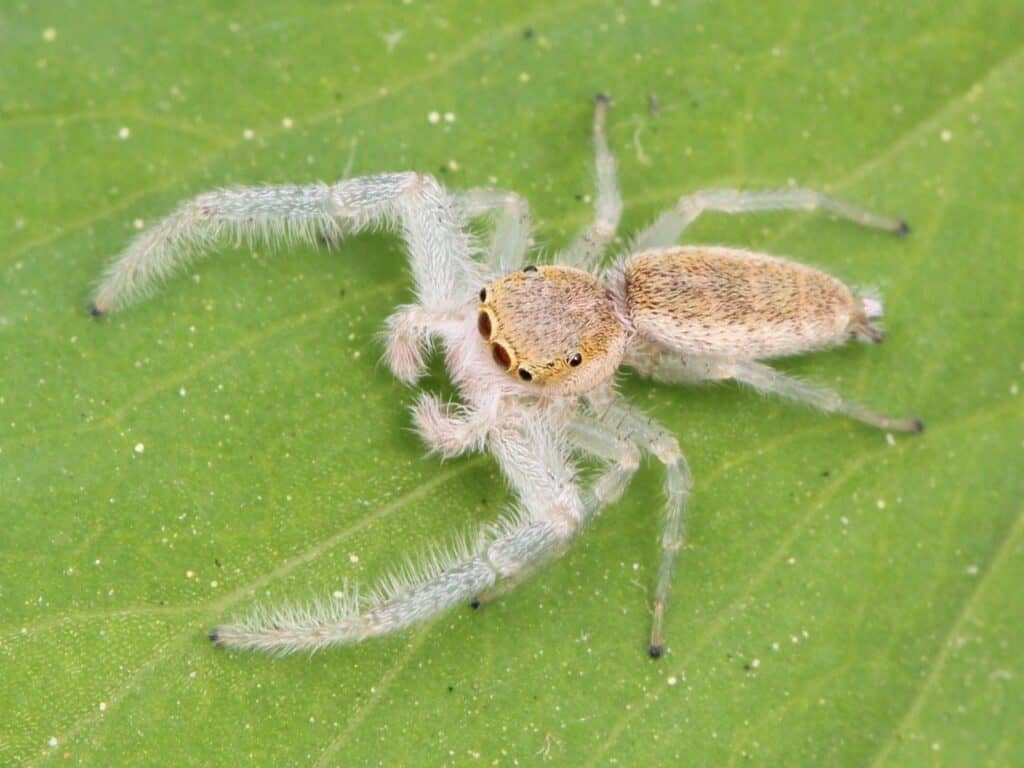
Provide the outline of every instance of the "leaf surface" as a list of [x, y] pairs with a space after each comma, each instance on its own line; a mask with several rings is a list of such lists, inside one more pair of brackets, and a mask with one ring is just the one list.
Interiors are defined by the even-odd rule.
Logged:
[[[0, 764], [11, 765], [711, 765], [1009, 765], [1023, 753], [1022, 630], [1024, 386], [1022, 327], [1024, 5], [1003, 2], [679, 3], [539, 2], [364, 4], [282, 3], [103, 3], [18, 5], [0, 11], [0, 577]], [[802, 214], [702, 218], [686, 238], [773, 251], [813, 263], [886, 296], [888, 340], [880, 347], [855, 346], [779, 365], [890, 412], [922, 415], [929, 429], [919, 438], [886, 435], [728, 386], [670, 389], [627, 376], [622, 389], [678, 435], [695, 473], [687, 547], [674, 587], [668, 656], [655, 663], [644, 655], [661, 508], [658, 467], [646, 467], [568, 556], [483, 612], [455, 611], [434, 624], [360, 647], [284, 660], [216, 652], [203, 637], [206, 628], [255, 603], [329, 594], [347, 580], [370, 580], [406, 553], [498, 515], [509, 498], [488, 456], [441, 463], [424, 455], [406, 416], [415, 394], [389, 378], [376, 334], [393, 307], [411, 298], [401, 243], [386, 234], [354, 238], [335, 251], [301, 248], [275, 254], [226, 247], [147, 301], [97, 324], [84, 313], [91, 284], [134, 232], [201, 190], [233, 183], [298, 182], [408, 168], [435, 173], [453, 187], [501, 184], [530, 199], [542, 252], [563, 247], [591, 218], [590, 99], [601, 90], [616, 100], [609, 124], [627, 206], [623, 232], [635, 231], [683, 193], [714, 186], [812, 185], [910, 219], [914, 233], [903, 240]], [[427, 387], [445, 387], [439, 367]]]

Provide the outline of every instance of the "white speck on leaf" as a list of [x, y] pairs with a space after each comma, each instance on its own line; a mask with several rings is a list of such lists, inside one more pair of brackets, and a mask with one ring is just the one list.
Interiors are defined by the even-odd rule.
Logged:
[[392, 53], [405, 34], [405, 32], [401, 30], [396, 30], [380, 35], [385, 44], [387, 53]]

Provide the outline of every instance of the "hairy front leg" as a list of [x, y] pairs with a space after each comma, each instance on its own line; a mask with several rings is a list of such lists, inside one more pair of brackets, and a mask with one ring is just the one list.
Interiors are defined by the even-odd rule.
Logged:
[[409, 172], [376, 175], [344, 180], [330, 187], [323, 183], [226, 189], [205, 193], [181, 205], [177, 210], [137, 237], [109, 266], [93, 296], [91, 312], [102, 316], [149, 292], [162, 279], [193, 258], [204, 254], [225, 241], [278, 245], [301, 242], [314, 245], [322, 234], [332, 237], [355, 233], [375, 224], [396, 223], [405, 238], [419, 303], [434, 308], [455, 308], [464, 302], [481, 279], [481, 266], [473, 260], [470, 237], [465, 230], [465, 215], [452, 197], [432, 177]]
[[[576, 415], [566, 427], [566, 436], [579, 451], [610, 463], [589, 488], [581, 490], [581, 499], [588, 519], [600, 513], [603, 508], [619, 500], [639, 466], [640, 451], [636, 444], [621, 437], [598, 419], [585, 415]], [[472, 604], [474, 608], [496, 599], [527, 579], [535, 572], [566, 553], [570, 547], [566, 546], [551, 550], [545, 560], [535, 562], [529, 572], [523, 571], [517, 577], [495, 585], [476, 597]]]
[[284, 654], [299, 651], [317, 651], [331, 646], [351, 644], [395, 632], [433, 618], [456, 605], [467, 602], [499, 583], [516, 583], [570, 545], [587, 521], [587, 511], [580, 499], [566, 451], [556, 432], [538, 418], [523, 423], [498, 425], [491, 433], [489, 444], [519, 498], [520, 508], [494, 525], [485, 526], [477, 535], [461, 538], [448, 547], [437, 549], [386, 576], [367, 592], [351, 594], [344, 599], [270, 611], [258, 611], [246, 619], [217, 627], [209, 633], [210, 640], [219, 646]]

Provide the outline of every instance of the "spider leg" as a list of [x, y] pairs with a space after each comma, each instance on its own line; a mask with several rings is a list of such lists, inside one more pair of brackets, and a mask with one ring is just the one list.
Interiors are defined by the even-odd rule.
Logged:
[[282, 654], [300, 651], [315, 651], [333, 646], [350, 644], [391, 633], [432, 618], [506, 580], [516, 581], [567, 547], [585, 523], [588, 516], [575, 483], [566, 445], [543, 417], [522, 415], [520, 420], [495, 425], [487, 440], [511, 486], [517, 491], [521, 508], [495, 525], [485, 527], [475, 538], [462, 540], [445, 549], [435, 550], [420, 562], [397, 569], [363, 597], [356, 593], [330, 603], [258, 613], [248, 619], [214, 628], [208, 636], [217, 646], [262, 650]]
[[519, 516], [556, 522], [565, 533], [545, 547], [519, 559], [520, 565], [504, 574], [495, 584], [477, 594], [472, 602], [475, 607], [493, 600], [514, 588], [551, 562], [565, 554], [579, 530], [585, 525], [595, 508], [582, 500], [575, 479], [575, 469], [570, 456], [570, 447], [546, 422], [543, 413], [520, 419], [516, 425], [495, 428], [489, 435], [488, 446], [501, 466], [507, 480], [518, 497], [522, 511]]
[[846, 201], [811, 189], [796, 188], [767, 191], [746, 191], [730, 189], [713, 189], [700, 191], [680, 199], [674, 207], [664, 212], [646, 229], [638, 235], [633, 248], [634, 252], [674, 245], [684, 230], [699, 216], [706, 211], [734, 214], [785, 210], [826, 211], [842, 219], [848, 220], [865, 227], [885, 230], [898, 234], [906, 234], [910, 228], [905, 220], [876, 214]]
[[591, 514], [597, 514], [602, 508], [619, 500], [639, 466], [641, 453], [636, 442], [625, 438], [602, 421], [587, 414], [578, 414], [566, 427], [567, 438], [581, 451], [610, 463], [606, 469], [594, 482], [591, 488], [584, 493], [584, 503], [591, 510]]
[[364, 598], [353, 592], [348, 598], [329, 604], [284, 608], [272, 613], [260, 612], [240, 622], [218, 626], [208, 634], [217, 646], [241, 649], [255, 649], [281, 654], [303, 651], [313, 652], [334, 646], [353, 644], [370, 638], [390, 634], [435, 617], [457, 605], [476, 601], [475, 597], [501, 579], [515, 579], [538, 562], [546, 562], [551, 552], [565, 546], [576, 530], [575, 526], [566, 527], [560, 514], [553, 519], [532, 519], [527, 515], [508, 516], [477, 542], [461, 541], [446, 549], [432, 551], [421, 563], [408, 565], [392, 572]]
[[640, 341], [631, 344], [623, 361], [623, 365], [633, 368], [642, 375], [653, 380], [673, 384], [691, 384], [732, 378], [733, 365], [718, 358], [704, 356], [684, 355], [656, 344]]
[[685, 518], [686, 504], [692, 484], [690, 469], [674, 435], [638, 409], [626, 402], [620, 395], [615, 394], [609, 403], [594, 402], [593, 405], [600, 421], [623, 440], [633, 442], [654, 456], [663, 464], [665, 472], [665, 494], [664, 522], [661, 538], [661, 555], [653, 605], [653, 619], [649, 647], [649, 654], [656, 659], [663, 654], [666, 642], [665, 617], [676, 563], [685, 541]]
[[329, 239], [380, 224], [396, 223], [405, 237], [419, 302], [430, 307], [453, 308], [461, 304], [479, 281], [479, 265], [472, 259], [470, 238], [464, 229], [464, 215], [455, 200], [432, 177], [409, 172], [377, 175], [344, 180], [331, 186], [321, 183], [299, 186], [244, 187], [207, 192], [180, 205], [177, 210], [135, 239], [124, 252], [111, 263], [93, 297], [92, 313], [99, 316], [119, 308], [146, 293], [183, 263], [210, 250], [227, 236], [241, 242], [302, 242], [314, 244], [321, 235]]
[[807, 404], [828, 413], [840, 414], [878, 429], [916, 433], [922, 432], [924, 428], [923, 422], [916, 418], [895, 418], [880, 414], [859, 403], [848, 400], [833, 390], [791, 377], [764, 364], [752, 361], [736, 361], [732, 378], [763, 392], [775, 394], [781, 397]]
[[704, 381], [719, 381], [731, 379], [748, 385], [759, 391], [809, 405], [827, 413], [839, 414], [876, 428], [895, 431], [919, 433], [923, 431], [923, 421], [915, 418], [900, 418], [885, 416], [828, 388], [789, 376], [765, 364], [754, 361], [739, 361], [713, 357], [684, 355], [661, 349], [654, 345], [642, 345], [631, 351], [625, 362], [643, 375], [667, 383], [696, 383]]
[[469, 218], [497, 212], [498, 216], [487, 252], [487, 265], [493, 273], [506, 274], [522, 267], [528, 250], [531, 226], [531, 216], [528, 202], [522, 196], [510, 191], [488, 188], [475, 188], [456, 194]]
[[[577, 414], [566, 427], [566, 437], [580, 451], [611, 463], [589, 488], [582, 490], [581, 499], [588, 519], [600, 513], [605, 506], [615, 503], [622, 495], [639, 466], [640, 452], [636, 444], [623, 438], [600, 421], [584, 414]], [[565, 554], [569, 550], [567, 545], [551, 551], [543, 560], [534, 561], [530, 568], [491, 587], [473, 601], [473, 608], [491, 602], [520, 584], [551, 561]]]
[[593, 128], [596, 158], [597, 195], [595, 205], [596, 220], [557, 258], [559, 263], [590, 271], [596, 267], [605, 251], [614, 238], [621, 218], [622, 202], [616, 176], [616, 161], [609, 148], [605, 132], [605, 124], [610, 102], [607, 96], [599, 93], [596, 99]]

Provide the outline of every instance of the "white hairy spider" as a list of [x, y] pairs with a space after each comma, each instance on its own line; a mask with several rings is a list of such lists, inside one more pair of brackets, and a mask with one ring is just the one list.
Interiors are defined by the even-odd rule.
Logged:
[[[95, 294], [91, 311], [99, 317], [135, 299], [181, 263], [229, 236], [239, 240], [332, 240], [376, 224], [396, 224], [406, 240], [418, 303], [401, 307], [388, 320], [386, 359], [397, 378], [413, 385], [425, 370], [425, 356], [438, 341], [462, 401], [454, 405], [424, 392], [412, 410], [417, 430], [431, 449], [447, 457], [484, 449], [492, 453], [518, 500], [515, 512], [383, 579], [375, 588], [312, 606], [265, 611], [209, 632], [216, 645], [284, 653], [352, 643], [404, 629], [459, 604], [489, 601], [562, 554], [600, 509], [620, 498], [646, 451], [663, 463], [665, 508], [649, 653], [657, 658], [665, 647], [665, 613], [674, 567], [684, 540], [684, 509], [691, 486], [690, 472], [675, 437], [621, 397], [614, 385], [615, 372], [624, 364], [660, 382], [692, 382], [730, 379], [883, 429], [921, 432], [920, 420], [887, 418], [824, 388], [789, 377], [758, 361], [841, 345], [850, 338], [877, 343], [883, 335], [872, 321], [883, 313], [879, 299], [858, 296], [838, 280], [816, 269], [766, 255], [724, 247], [675, 245], [682, 231], [702, 213], [821, 209], [864, 226], [906, 234], [906, 224], [808, 189], [753, 192], [719, 189], [686, 195], [638, 236], [627, 253], [608, 268], [600, 263], [616, 232], [622, 205], [604, 129], [609, 100], [599, 95], [594, 118], [597, 182], [596, 219], [551, 265], [524, 265], [531, 225], [527, 203], [514, 193], [485, 188], [452, 193], [425, 174], [391, 173], [322, 184], [227, 189], [201, 194], [139, 237], [111, 265]], [[482, 260], [466, 227], [469, 218], [497, 213], [495, 232]], [[604, 470], [588, 488], [578, 484], [577, 458], [600, 459]]]

